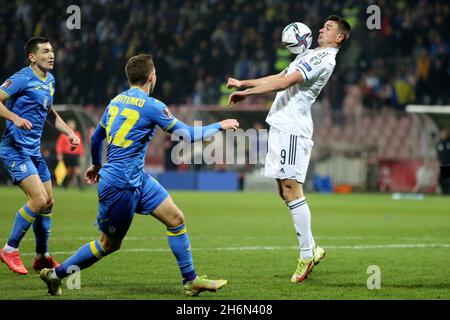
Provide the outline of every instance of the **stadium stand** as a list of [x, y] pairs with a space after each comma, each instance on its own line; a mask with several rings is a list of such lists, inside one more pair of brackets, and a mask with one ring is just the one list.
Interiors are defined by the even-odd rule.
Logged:
[[[219, 106], [224, 82], [227, 76], [253, 77], [274, 73], [284, 57], [280, 50], [280, 35], [283, 27], [293, 21], [301, 21], [310, 26], [316, 37], [323, 18], [331, 14], [340, 14], [352, 23], [351, 41], [342, 48], [335, 72], [314, 107], [316, 144], [351, 143], [374, 149], [377, 160], [422, 160], [426, 157], [436, 160], [436, 154], [430, 155], [421, 141], [428, 132], [438, 128], [423, 128], [416, 116], [404, 112], [405, 105], [412, 103], [450, 105], [450, 56], [449, 29], [446, 24], [450, 17], [450, 3], [438, 0], [424, 1], [405, 0], [382, 3], [381, 30], [368, 30], [365, 23], [368, 16], [366, 9], [373, 1], [348, 0], [341, 4], [328, 0], [314, 2], [288, 1], [258, 1], [254, 3], [240, 0], [215, 1], [177, 0], [134, 1], [128, 0], [106, 1], [41, 1], [20, 0], [5, 3], [1, 11], [0, 40], [4, 49], [0, 53], [0, 74], [5, 78], [23, 65], [23, 45], [30, 36], [44, 35], [51, 39], [56, 52], [56, 104], [78, 104], [97, 119], [112, 96], [127, 87], [123, 67], [128, 58], [136, 53], [147, 52], [154, 56], [159, 80], [154, 96], [168, 104], [179, 118], [189, 122], [198, 117], [211, 117], [211, 113], [189, 111], [209, 105], [214, 111], [224, 111]], [[150, 167], [164, 170], [164, 137], [159, 133], [154, 144], [149, 148], [146, 161]], [[66, 7], [71, 4], [79, 5], [82, 13], [81, 30], [68, 30], [65, 24], [67, 18]], [[258, 106], [259, 111], [239, 113], [238, 117], [249, 122], [256, 114], [260, 119], [267, 111], [269, 99], [251, 99], [250, 104]]]

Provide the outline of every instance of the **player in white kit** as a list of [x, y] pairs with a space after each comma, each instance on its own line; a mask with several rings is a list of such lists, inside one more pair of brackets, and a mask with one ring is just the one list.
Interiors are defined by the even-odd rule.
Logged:
[[228, 104], [232, 105], [252, 95], [263, 95], [277, 93], [266, 120], [270, 127], [264, 175], [277, 179], [280, 195], [288, 207], [292, 215], [295, 228], [300, 245], [300, 257], [297, 268], [290, 281], [298, 284], [306, 279], [313, 268], [325, 255], [325, 250], [316, 246], [311, 230], [311, 215], [303, 191], [303, 187], [313, 145], [313, 124], [311, 114], [311, 106], [332, 74], [336, 63], [335, 58], [342, 43], [348, 39], [351, 28], [348, 22], [341, 17], [333, 15], [329, 17], [319, 32], [318, 42], [319, 48], [309, 50], [297, 56], [293, 62], [284, 70], [278, 74], [258, 79], [240, 80], [232, 78], [228, 78], [228, 87], [248, 89], [233, 92], [229, 97]]

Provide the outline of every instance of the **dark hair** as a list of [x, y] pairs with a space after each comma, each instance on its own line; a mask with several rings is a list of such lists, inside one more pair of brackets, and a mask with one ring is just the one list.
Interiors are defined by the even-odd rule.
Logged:
[[25, 45], [25, 49], [26, 57], [28, 57], [28, 55], [32, 53], [34, 54], [37, 52], [38, 48], [38, 44], [47, 43], [49, 43], [50, 42], [48, 38], [42, 37], [33, 37], [28, 40]]
[[343, 34], [344, 36], [344, 38], [342, 42], [341, 43], [345, 42], [348, 38], [351, 32], [351, 27], [349, 23], [343, 18], [339, 16], [335, 15], [332, 15], [327, 18], [327, 21], [333, 21], [337, 23], [338, 25], [339, 32]]
[[140, 54], [130, 58], [126, 64], [125, 69], [126, 75], [130, 84], [144, 85], [146, 83], [149, 76], [155, 69], [151, 54]]

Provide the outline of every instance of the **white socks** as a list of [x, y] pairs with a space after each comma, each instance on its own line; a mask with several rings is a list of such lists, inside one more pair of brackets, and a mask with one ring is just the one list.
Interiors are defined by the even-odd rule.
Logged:
[[51, 271], [50, 276], [51, 279], [59, 279], [59, 278], [56, 273], [56, 272], [54, 267]]
[[[4, 247], [4, 249], [6, 253], [10, 253], [18, 251], [18, 248], [14, 248], [6, 244]], [[49, 253], [47, 252], [43, 254], [36, 253], [36, 257], [40, 259], [44, 258], [48, 258], [49, 257]]]
[[302, 198], [286, 203], [292, 215], [293, 221], [299, 242], [300, 246], [300, 259], [308, 259], [313, 257], [313, 249], [315, 245], [311, 229], [311, 216], [309, 208], [306, 202], [305, 196]]
[[36, 253], [36, 256], [38, 259], [47, 258], [49, 257], [49, 253], [47, 252], [43, 254], [39, 253]]
[[7, 243], [4, 247], [4, 249], [6, 253], [10, 253], [18, 251], [18, 248], [14, 248], [10, 246]]

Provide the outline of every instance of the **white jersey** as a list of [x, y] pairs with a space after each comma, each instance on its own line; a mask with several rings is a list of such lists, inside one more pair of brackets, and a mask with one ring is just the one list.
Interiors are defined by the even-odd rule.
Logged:
[[266, 120], [267, 123], [280, 130], [287, 133], [312, 139], [313, 131], [313, 123], [311, 115], [311, 107], [330, 77], [334, 69], [336, 62], [335, 58], [338, 51], [336, 48], [316, 48], [318, 49], [308, 50], [303, 54], [296, 57], [294, 61], [290, 63], [286, 75], [299, 71], [305, 80], [292, 86], [285, 90], [278, 92], [275, 98]]

